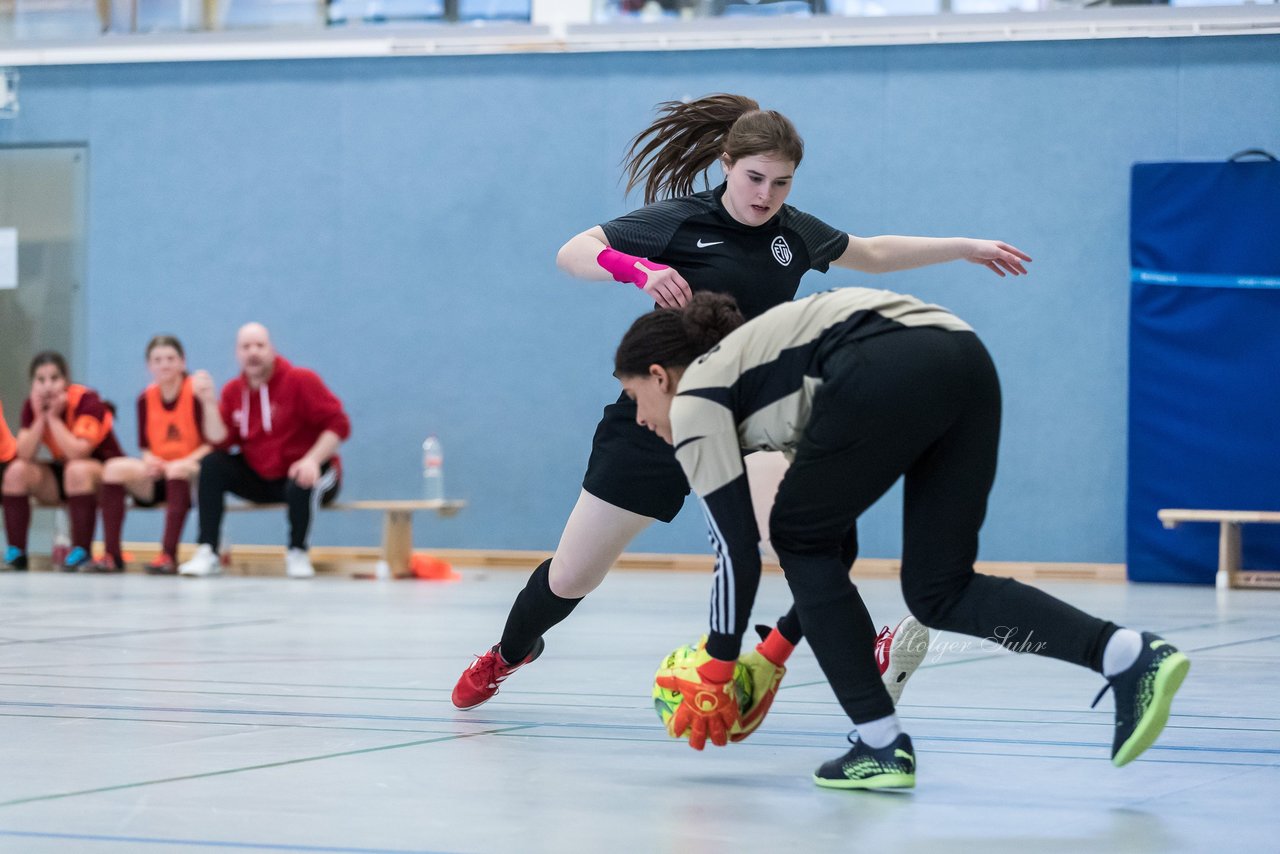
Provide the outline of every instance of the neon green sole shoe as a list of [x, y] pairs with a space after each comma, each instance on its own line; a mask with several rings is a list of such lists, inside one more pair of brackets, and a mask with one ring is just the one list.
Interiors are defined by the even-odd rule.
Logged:
[[1188, 657], [1158, 635], [1144, 632], [1142, 636], [1143, 648], [1135, 664], [1125, 671], [1111, 678], [1093, 702], [1094, 707], [1109, 688], [1115, 691], [1115, 735], [1112, 752], [1112, 762], [1117, 767], [1122, 767], [1137, 758], [1155, 742], [1167, 723], [1173, 698], [1189, 671], [1190, 663]]
[[813, 775], [814, 782], [821, 787], [841, 789], [902, 789], [915, 787], [915, 767], [914, 750], [909, 736], [904, 733], [899, 735], [894, 742], [884, 748], [873, 749], [860, 740], [852, 741], [853, 747], [842, 757], [824, 763]]

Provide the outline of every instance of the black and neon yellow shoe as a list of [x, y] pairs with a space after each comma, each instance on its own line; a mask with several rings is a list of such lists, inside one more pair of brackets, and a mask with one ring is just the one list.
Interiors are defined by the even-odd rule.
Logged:
[[1175, 647], [1155, 634], [1144, 632], [1142, 636], [1142, 650], [1136, 662], [1127, 670], [1109, 679], [1092, 704], [1096, 705], [1108, 689], [1115, 689], [1115, 735], [1112, 753], [1112, 763], [1119, 768], [1134, 760], [1155, 742], [1167, 722], [1173, 697], [1181, 685], [1189, 669], [1189, 659]]
[[843, 757], [824, 763], [814, 774], [814, 781], [818, 786], [843, 789], [913, 788], [915, 784], [915, 767], [914, 750], [909, 736], [904, 733], [898, 736], [893, 743], [884, 748], [873, 749], [860, 740], [850, 739], [854, 746]]

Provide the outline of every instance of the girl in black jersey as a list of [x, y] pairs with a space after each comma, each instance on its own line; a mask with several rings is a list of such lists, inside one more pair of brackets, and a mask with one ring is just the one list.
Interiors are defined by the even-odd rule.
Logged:
[[[720, 94], [685, 103], [668, 102], [659, 106], [659, 117], [634, 139], [627, 159], [628, 191], [643, 182], [645, 207], [574, 236], [558, 251], [557, 266], [576, 278], [632, 284], [663, 308], [684, 306], [695, 291], [731, 294], [748, 318], [794, 298], [804, 272], [836, 266], [867, 272], [890, 272], [960, 259], [984, 265], [1000, 276], [1023, 274], [1029, 257], [1008, 244], [990, 240], [891, 236], [855, 237], [785, 203], [803, 155], [803, 141], [788, 118], [742, 96]], [[606, 407], [596, 432], [582, 490], [553, 556], [539, 566], [513, 604], [500, 641], [463, 672], [451, 696], [457, 709], [471, 709], [491, 698], [512, 671], [538, 657], [544, 648], [543, 634], [568, 616], [582, 598], [598, 585], [629, 542], [654, 520], [671, 521], [679, 510], [690, 488], [668, 445], [636, 423], [635, 403], [624, 397]], [[801, 635], [798, 619], [790, 612], [760, 646], [775, 689], [786, 657]], [[886, 637], [890, 651], [923, 653], [919, 630], [909, 625]], [[693, 193], [695, 180], [718, 162], [726, 180], [715, 189]], [[759, 691], [752, 721], [757, 726], [774, 694]], [[850, 567], [856, 554], [856, 532], [850, 530], [842, 555]], [[897, 672], [888, 677], [900, 687]]]
[[657, 681], [683, 697], [667, 728], [700, 750], [707, 736], [720, 745], [739, 725], [739, 708], [730, 682], [760, 578], [757, 536], [741, 453], [758, 449], [784, 450], [792, 460], [771, 512], [769, 529], [809, 643], [839, 702], [857, 728], [851, 751], [817, 769], [815, 783], [832, 788], [906, 788], [915, 785], [915, 752], [874, 669], [872, 622], [839, 554], [845, 531], [900, 478], [904, 479], [901, 587], [910, 611], [929, 627], [985, 638], [1010, 650], [1048, 656], [1099, 671], [1115, 691], [1114, 765], [1128, 764], [1155, 742], [1167, 719], [1171, 702], [1190, 666], [1187, 657], [1157, 635], [1119, 628], [1019, 582], [975, 573], [979, 534], [996, 468], [1002, 400], [996, 371], [985, 348], [969, 326], [944, 309], [887, 291], [845, 287], [776, 307], [746, 324], [727, 297], [700, 293], [682, 310], [659, 310], [639, 318], [621, 340], [614, 368], [626, 395], [637, 402], [638, 421], [670, 446], [706, 512], [717, 561], [708, 638], [702, 658]]

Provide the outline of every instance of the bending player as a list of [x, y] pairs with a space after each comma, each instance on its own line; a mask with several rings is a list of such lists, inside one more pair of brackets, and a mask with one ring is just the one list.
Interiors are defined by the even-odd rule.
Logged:
[[863, 512], [904, 477], [902, 590], [912, 614], [928, 627], [991, 639], [1015, 651], [1034, 652], [1100, 671], [1116, 694], [1114, 765], [1128, 764], [1154, 742], [1167, 720], [1172, 699], [1190, 665], [1187, 657], [1158, 636], [1117, 627], [1014, 580], [974, 573], [979, 534], [996, 468], [1001, 401], [998, 378], [987, 351], [968, 325], [940, 307], [886, 291], [851, 288], [830, 291], [777, 307], [746, 324], [729, 297], [699, 293], [683, 310], [659, 310], [637, 319], [618, 347], [614, 368], [626, 395], [637, 403], [637, 422], [670, 446], [706, 511], [718, 558], [705, 661], [658, 682], [683, 694], [668, 729], [700, 750], [708, 737], [721, 746], [738, 724], [738, 706], [729, 682], [759, 582], [758, 536], [740, 454], [749, 449], [781, 450], [793, 458], [771, 511], [770, 532], [811, 648], [857, 732], [851, 750], [815, 771], [816, 784], [836, 788], [901, 788], [915, 785], [915, 755], [874, 666], [873, 624], [840, 556], [842, 538]]
[[[805, 146], [791, 121], [743, 96], [722, 94], [660, 105], [658, 118], [634, 139], [627, 160], [628, 190], [643, 183], [646, 207], [576, 235], [560, 249], [556, 263], [573, 277], [596, 281], [613, 280], [636, 287], [662, 307], [683, 306], [696, 291], [730, 293], [749, 318], [794, 298], [803, 275], [812, 268], [824, 272], [832, 265], [876, 274], [956, 260], [980, 263], [999, 275], [1024, 273], [1028, 256], [1006, 244], [990, 240], [886, 236], [857, 238], [785, 203]], [[499, 642], [462, 673], [451, 696], [457, 709], [471, 709], [490, 699], [513, 672], [542, 654], [544, 633], [565, 619], [600, 582], [627, 545], [654, 520], [671, 521], [690, 489], [668, 446], [635, 424], [635, 404], [625, 396], [607, 406], [596, 431], [581, 492], [552, 558], [538, 566], [513, 604]], [[780, 620], [774, 637], [764, 645], [779, 666], [802, 634], [793, 611]], [[725, 180], [717, 188], [695, 193], [693, 184], [715, 163], [723, 169]], [[918, 628], [907, 624], [896, 643], [919, 649], [927, 643]], [[856, 532], [850, 527], [841, 552], [847, 568], [856, 556]], [[898, 671], [886, 677], [898, 685]]]

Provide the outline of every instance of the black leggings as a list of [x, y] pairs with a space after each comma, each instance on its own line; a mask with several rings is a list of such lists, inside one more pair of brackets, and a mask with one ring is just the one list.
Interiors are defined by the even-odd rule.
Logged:
[[910, 327], [843, 346], [826, 359], [811, 415], [792, 464], [780, 486], [770, 520], [771, 539], [789, 583], [803, 630], [842, 707], [855, 723], [879, 719], [895, 711], [874, 663], [874, 625], [850, 577], [841, 547], [859, 516], [905, 475], [901, 585], [908, 608], [926, 626], [994, 640], [1012, 650], [1038, 653], [1101, 671], [1102, 649], [1117, 628], [1019, 582], [974, 573], [978, 539], [995, 473], [1001, 412], [1000, 386], [989, 355], [974, 333]]
[[255, 504], [284, 503], [288, 506], [290, 548], [306, 549], [314, 499], [323, 505], [333, 502], [340, 488], [340, 479], [327, 461], [322, 468], [322, 473], [314, 488], [303, 488], [290, 478], [265, 479], [250, 467], [241, 454], [214, 451], [202, 459], [198, 484], [199, 543], [218, 549], [224, 511], [224, 495], [229, 492]]

